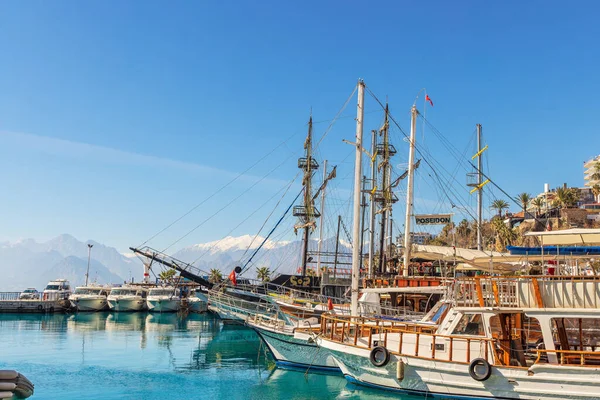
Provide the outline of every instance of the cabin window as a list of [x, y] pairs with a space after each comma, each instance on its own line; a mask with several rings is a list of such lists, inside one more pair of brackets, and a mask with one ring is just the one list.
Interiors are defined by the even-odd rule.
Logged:
[[483, 322], [482, 314], [466, 314], [461, 317], [452, 334], [457, 335], [472, 335], [483, 336], [485, 333]]
[[600, 319], [588, 318], [552, 318], [552, 324], [553, 338], [557, 349], [577, 351], [600, 351]]
[[440, 320], [443, 315], [445, 315], [445, 313], [448, 308], [448, 303], [445, 303], [441, 305], [435, 313], [431, 316], [430, 321], [434, 323], [439, 323]]

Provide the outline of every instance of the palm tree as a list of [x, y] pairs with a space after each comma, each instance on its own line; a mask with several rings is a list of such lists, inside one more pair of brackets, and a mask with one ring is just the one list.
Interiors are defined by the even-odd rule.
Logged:
[[463, 219], [458, 225], [456, 229], [456, 231], [460, 245], [466, 245], [468, 248], [471, 231], [470, 225], [467, 219]]
[[590, 174], [590, 178], [592, 181], [596, 181], [600, 180], [600, 162], [596, 162], [596, 163], [594, 166], [594, 171], [591, 176]]
[[223, 280], [221, 271], [218, 269], [214, 269], [214, 268], [210, 270], [209, 277], [209, 281], [213, 283], [219, 283]]
[[540, 215], [541, 209], [544, 205], [544, 199], [540, 197], [536, 197], [531, 201], [531, 205], [533, 205], [536, 209], [536, 216]]
[[600, 186], [599, 184], [595, 184], [591, 189], [592, 189], [592, 193], [594, 194], [595, 198], [595, 202], [600, 202]]
[[505, 251], [507, 246], [512, 244], [517, 238], [516, 233], [511, 229], [499, 218], [492, 219], [492, 227], [496, 235], [496, 251]]
[[161, 281], [166, 282], [171, 282], [171, 280], [175, 277], [176, 273], [176, 270], [172, 269], [168, 269], [161, 272], [160, 272], [158, 277]]
[[524, 193], [520, 193], [517, 197], [517, 199], [520, 203], [525, 217], [526, 212], [528, 206], [531, 201], [532, 197], [529, 193], [523, 192]]
[[265, 283], [270, 281], [270, 271], [268, 267], [259, 267], [261, 268], [257, 268], [257, 278], [261, 280], [264, 284]]
[[568, 208], [573, 207], [577, 204], [578, 198], [578, 193], [577, 189], [573, 188], [561, 188], [556, 189], [555, 196], [553, 203], [556, 206], [560, 208]]
[[490, 208], [497, 210], [498, 214], [498, 217], [502, 218], [502, 211], [509, 208], [509, 204], [505, 201], [500, 199], [497, 199], [492, 202]]

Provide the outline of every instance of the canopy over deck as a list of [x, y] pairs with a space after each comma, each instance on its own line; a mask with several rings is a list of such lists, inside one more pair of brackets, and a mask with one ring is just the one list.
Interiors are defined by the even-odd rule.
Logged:
[[589, 245], [600, 244], [600, 229], [581, 229], [577, 228], [575, 229], [571, 229], [555, 231], [535, 232], [529, 232], [524, 235], [527, 236], [534, 236], [538, 238], [542, 246], [549, 245]]

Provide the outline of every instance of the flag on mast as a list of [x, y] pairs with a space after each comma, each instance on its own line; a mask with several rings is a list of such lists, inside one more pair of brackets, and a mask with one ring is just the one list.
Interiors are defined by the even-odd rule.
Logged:
[[425, 100], [429, 102], [433, 108], [434, 105], [432, 99], [430, 98], [428, 94], [426, 94], [426, 96]]
[[237, 286], [237, 282], [235, 270], [232, 270], [228, 277], [228, 279], [232, 282], [234, 286]]

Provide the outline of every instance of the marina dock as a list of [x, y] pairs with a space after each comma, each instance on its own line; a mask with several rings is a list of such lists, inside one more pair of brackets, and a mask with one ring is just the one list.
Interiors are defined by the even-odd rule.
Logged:
[[70, 311], [72, 308], [70, 301], [62, 297], [52, 296], [40, 299], [19, 299], [20, 292], [0, 292], [0, 313], [60, 313]]

